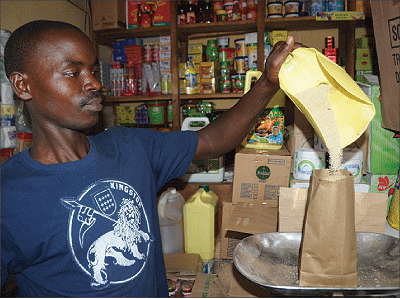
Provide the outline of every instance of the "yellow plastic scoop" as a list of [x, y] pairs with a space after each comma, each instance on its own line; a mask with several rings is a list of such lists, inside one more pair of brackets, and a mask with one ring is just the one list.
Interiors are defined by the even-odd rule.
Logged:
[[359, 138], [360, 135], [364, 132], [375, 113], [375, 109], [373, 104], [353, 79], [339, 66], [314, 48], [299, 48], [291, 52], [283, 64], [279, 73], [280, 88], [286, 93], [308, 120], [329, 149], [338, 148], [344, 148]]

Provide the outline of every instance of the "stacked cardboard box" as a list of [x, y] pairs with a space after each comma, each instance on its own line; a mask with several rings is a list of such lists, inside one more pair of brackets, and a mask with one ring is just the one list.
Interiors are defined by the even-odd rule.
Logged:
[[232, 186], [232, 196], [227, 196], [227, 198], [222, 204], [221, 235], [221, 247], [219, 255], [220, 259], [232, 259], [234, 249], [241, 239], [252, 234], [271, 232], [277, 232], [279, 187], [284, 186], [288, 188], [291, 165], [291, 155], [284, 146], [281, 150], [260, 150], [240, 148], [235, 155], [234, 174], [234, 178]]

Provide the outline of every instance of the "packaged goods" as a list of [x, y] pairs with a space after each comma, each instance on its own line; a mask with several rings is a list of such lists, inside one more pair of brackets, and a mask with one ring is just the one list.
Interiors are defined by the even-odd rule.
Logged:
[[[260, 149], [274, 149], [276, 150], [282, 148], [283, 142], [284, 118], [285, 95], [282, 90], [279, 90], [271, 100], [252, 129], [248, 134], [241, 144], [243, 147]], [[248, 92], [250, 89], [252, 80], [258, 80], [262, 74], [260, 71], [248, 71], [246, 74], [244, 93]]]
[[193, 63], [190, 61], [189, 60], [186, 64], [185, 72], [186, 88], [186, 94], [194, 94], [196, 93], [197, 83], [197, 78], [195, 69]]
[[279, 1], [274, 1], [267, 4], [267, 15], [274, 15], [278, 14], [282, 15], [283, 13], [283, 3]]
[[177, 192], [175, 188], [169, 188], [161, 194], [158, 204], [158, 212], [163, 254], [180, 253], [184, 252], [183, 222], [183, 207], [185, 203], [185, 200], [181, 194]]
[[203, 260], [210, 260], [214, 258], [215, 240], [215, 217], [217, 209], [218, 197], [208, 186], [201, 186], [186, 202], [183, 208], [184, 235], [185, 251], [187, 253], [196, 253], [200, 255]]
[[227, 11], [225, 10], [217, 10], [217, 12], [216, 16], [217, 22], [223, 22], [227, 21], [227, 16], [228, 18]]
[[357, 287], [357, 249], [355, 223], [355, 203], [354, 180], [350, 173], [345, 170], [341, 170], [339, 174], [343, 177], [337, 180], [333, 180], [329, 170], [323, 169], [313, 171], [310, 183], [307, 205], [305, 214], [304, 227], [300, 249], [299, 258], [299, 286], [326, 287]]
[[211, 39], [207, 41], [206, 56], [207, 61], [210, 62], [214, 62], [218, 61], [218, 55], [217, 40], [213, 39]]
[[326, 165], [325, 152], [319, 151], [314, 150], [316, 149], [308, 148], [300, 148], [295, 150], [294, 158], [293, 171], [293, 175], [294, 179], [307, 181], [310, 180], [311, 175], [313, 170], [318, 169], [324, 169]]
[[279, 187], [288, 187], [289, 183], [291, 167], [291, 158], [290, 154], [284, 146], [279, 150], [264, 150], [241, 148], [235, 155], [234, 179], [233, 184], [233, 202], [247, 202], [256, 201], [268, 204], [275, 204], [272, 206], [278, 207]]
[[235, 42], [236, 49], [235, 52], [235, 56], [238, 57], [242, 57], [247, 56], [247, 51], [245, 41], [244, 39], [236, 39]]
[[149, 119], [149, 124], [158, 126], [161, 125], [165, 125], [167, 121], [166, 122], [167, 114], [167, 101], [149, 101], [147, 104], [148, 113]]

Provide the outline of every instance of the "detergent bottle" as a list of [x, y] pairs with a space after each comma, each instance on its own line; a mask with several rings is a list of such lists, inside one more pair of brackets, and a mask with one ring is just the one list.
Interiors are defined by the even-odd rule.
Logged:
[[161, 237], [163, 253], [167, 254], [172, 253], [180, 253], [184, 252], [183, 231], [183, 208], [185, 201], [182, 195], [173, 188], [168, 188], [167, 191], [163, 192], [160, 197], [158, 205], [158, 212]]
[[214, 258], [214, 251], [215, 245], [214, 241], [215, 235], [215, 218], [218, 200], [218, 196], [212, 191], [210, 191], [209, 186], [200, 186], [200, 188], [188, 199], [183, 208], [184, 235], [185, 251], [187, 253], [196, 253], [200, 255], [202, 259], [206, 261]]
[[[224, 156], [218, 157], [220, 158], [201, 160], [193, 161], [190, 166], [186, 174], [184, 175], [183, 180], [189, 182], [198, 182], [205, 183], [216, 182], [214, 183], [222, 182], [224, 179], [225, 168], [224, 165]], [[181, 131], [191, 130], [196, 131], [201, 129], [210, 123], [208, 117], [187, 117], [182, 121]]]
[[[267, 149], [278, 150], [282, 148], [283, 143], [284, 121], [284, 109], [286, 97], [285, 93], [280, 89], [271, 100], [269, 104], [265, 108], [258, 120], [251, 130], [242, 142], [241, 145], [246, 148], [261, 149]], [[261, 76], [263, 72], [257, 71], [247, 71], [246, 73], [244, 94], [250, 90], [252, 83], [256, 82]]]

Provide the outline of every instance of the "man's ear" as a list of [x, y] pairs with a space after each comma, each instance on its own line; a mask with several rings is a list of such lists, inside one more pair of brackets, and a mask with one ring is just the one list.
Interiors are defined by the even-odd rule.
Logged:
[[29, 86], [26, 79], [26, 75], [18, 72], [15, 72], [11, 74], [10, 79], [11, 84], [14, 91], [17, 96], [21, 99], [26, 101], [31, 99], [32, 97], [30, 93]]

